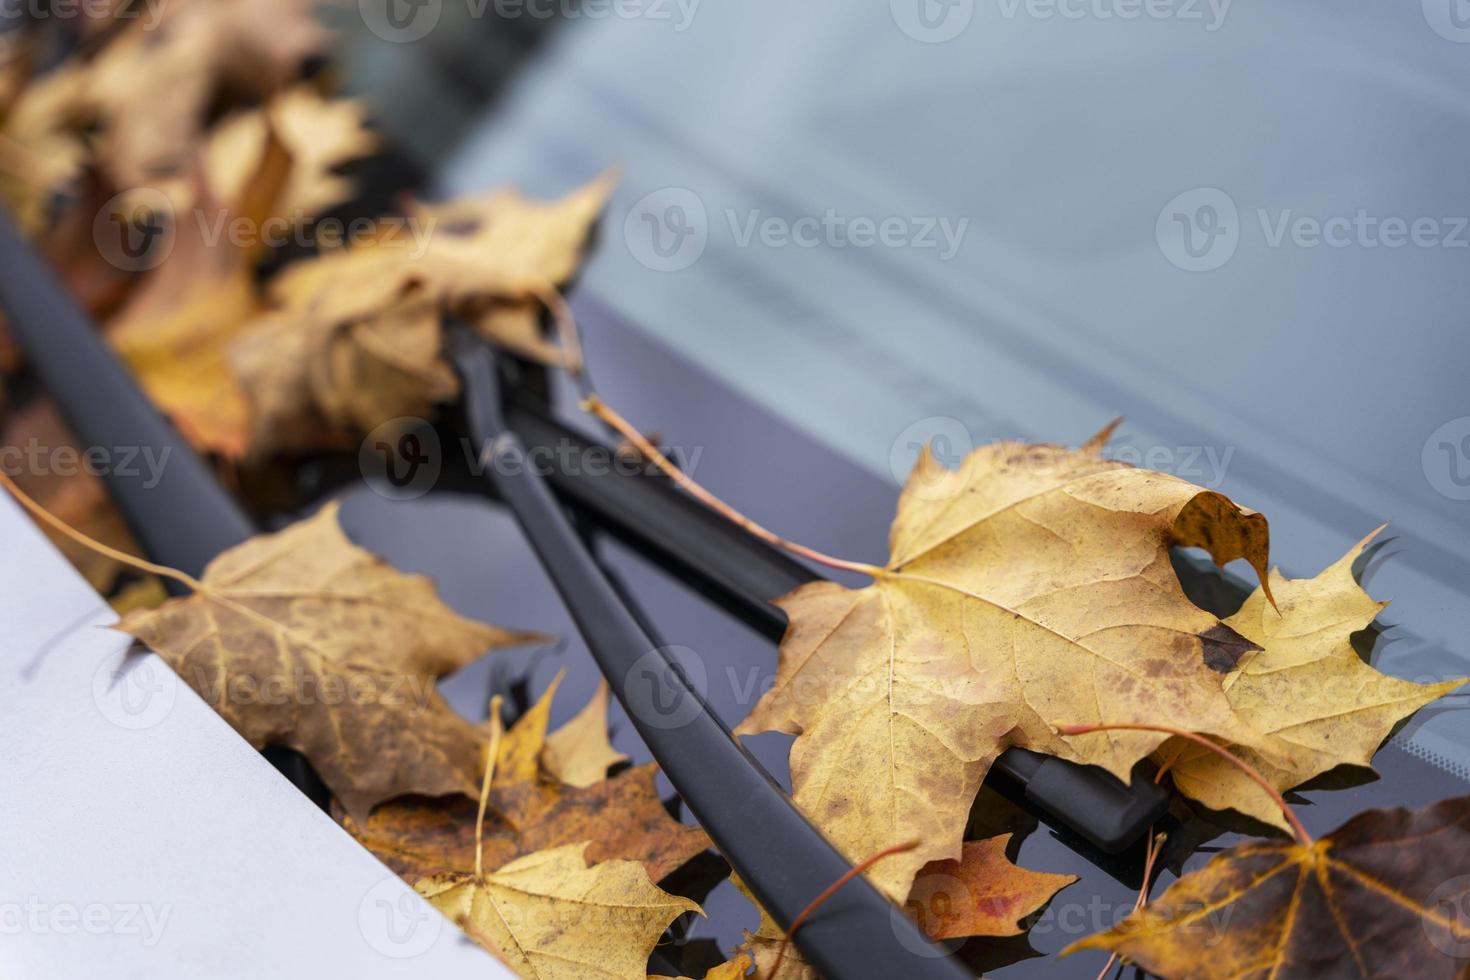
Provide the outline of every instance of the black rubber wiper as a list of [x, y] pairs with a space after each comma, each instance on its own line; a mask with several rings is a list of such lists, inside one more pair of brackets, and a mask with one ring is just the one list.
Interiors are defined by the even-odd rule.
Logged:
[[[197, 577], [213, 556], [247, 539], [255, 530], [249, 519], [150, 400], [99, 337], [94, 326], [62, 290], [54, 275], [18, 236], [8, 219], [0, 216], [0, 307], [33, 368], [83, 445], [108, 448], [119, 461], [104, 474], [108, 491], [148, 556]], [[137, 463], [145, 452], [159, 463], [158, 472]]]
[[[463, 326], [452, 331], [452, 356], [462, 380], [464, 412], [487, 477], [510, 507], [560, 593], [585, 642], [643, 740], [687, 806], [765, 908], [785, 929], [809, 902], [850, 870], [850, 864], [799, 812], [761, 765], [744, 750], [691, 684], [681, 667], [643, 629], [585, 546], [527, 454], [525, 443], [505, 425], [494, 352]], [[971, 975], [925, 937], [914, 922], [860, 877], [836, 892], [793, 938], [807, 960], [827, 977], [963, 978]]]

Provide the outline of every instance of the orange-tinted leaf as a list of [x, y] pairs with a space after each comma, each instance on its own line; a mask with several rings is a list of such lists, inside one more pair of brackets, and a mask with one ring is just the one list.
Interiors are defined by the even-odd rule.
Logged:
[[938, 940], [971, 936], [1013, 936], [1026, 931], [1017, 923], [1046, 904], [1058, 891], [1077, 880], [1074, 876], [1031, 871], [1014, 865], [1005, 854], [1012, 835], [1008, 834], [964, 844], [961, 860], [932, 862], [919, 872], [904, 906], [931, 938]]

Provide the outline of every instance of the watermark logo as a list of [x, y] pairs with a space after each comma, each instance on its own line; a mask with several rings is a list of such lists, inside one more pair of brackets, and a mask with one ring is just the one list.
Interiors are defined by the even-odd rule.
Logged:
[[156, 188], [140, 187], [112, 196], [99, 210], [94, 218], [92, 232], [94, 243], [105, 260], [122, 271], [141, 272], [155, 268], [168, 258], [175, 244], [175, 216], [173, 204], [167, 195]]
[[389, 43], [410, 43], [420, 40], [429, 34], [438, 23], [442, 15], [443, 0], [358, 0], [359, 13], [365, 25], [372, 34]]
[[930, 251], [946, 262], [959, 252], [969, 225], [969, 218], [932, 215], [881, 215], [848, 214], [829, 207], [818, 213], [786, 215], [768, 213], [758, 208], [724, 208], [713, 224], [703, 198], [687, 188], [668, 187], [640, 198], [624, 219], [624, 243], [636, 260], [646, 267], [659, 272], [679, 271], [693, 265], [703, 254], [713, 233], [727, 234], [729, 244], [734, 248], [799, 249], [874, 249]]
[[140, 656], [125, 651], [103, 661], [94, 673], [92, 681], [92, 697], [102, 715], [118, 727], [133, 731], [149, 729], [164, 721], [172, 711], [177, 698], [179, 681], [175, 674], [154, 657]]
[[438, 939], [445, 919], [395, 875], [377, 882], [364, 896], [359, 905], [358, 924], [361, 935], [375, 951], [387, 957], [398, 959], [417, 957], [430, 949]]
[[373, 429], [361, 443], [358, 458], [360, 471], [371, 490], [379, 495], [392, 500], [406, 500], [418, 498], [429, 492], [438, 480], [442, 465], [442, 454], [439, 438], [432, 425], [424, 419], [413, 417], [399, 417], [386, 422]]
[[1427, 23], [1436, 34], [1447, 40], [1458, 43], [1470, 43], [1470, 0], [1422, 0], [1422, 10]]
[[1171, 474], [1208, 489], [1218, 489], [1225, 481], [1237, 447], [1233, 446], [1199, 445], [1178, 446], [1154, 445], [1145, 447], [1126, 443], [1116, 443], [1104, 446], [1100, 453], [1102, 458], [1160, 472]]
[[932, 935], [949, 920], [975, 905], [976, 899], [963, 881], [947, 873], [920, 873], [911, 887], [909, 896], [902, 909], [896, 906], [890, 908], [891, 924], [901, 945], [917, 956], [929, 958], [936, 958], [954, 953], [964, 944], [965, 938], [924, 942], [914, 935], [913, 930], [901, 927], [906, 917], [924, 933]]
[[682, 646], [667, 646], [651, 650], [639, 657], [628, 670], [624, 686], [626, 707], [631, 715], [654, 728], [669, 730], [683, 728], [702, 714], [702, 700], [708, 692], [708, 673], [702, 658], [692, 649]]
[[47, 902], [33, 895], [24, 902], [0, 902], [0, 935], [36, 934], [74, 935], [80, 933], [93, 935], [138, 936], [144, 948], [153, 948], [161, 939], [173, 908], [171, 904], [155, 905], [151, 903], [125, 902], [108, 903], [92, 902], [81, 906], [71, 902]]
[[[1334, 249], [1397, 250], [1409, 247], [1417, 249], [1470, 249], [1470, 216], [1381, 214], [1365, 208], [1325, 215], [1302, 213], [1293, 208], [1270, 209], [1258, 208], [1255, 212], [1261, 243], [1266, 249]], [[1174, 266], [1194, 273], [1219, 269], [1235, 254], [1245, 230], [1233, 198], [1218, 188], [1197, 188], [1175, 197], [1160, 213], [1156, 223], [1156, 239], [1163, 254]]]
[[896, 25], [909, 37], [924, 43], [942, 43], [953, 39], [961, 34], [968, 26], [973, 18], [975, 6], [974, 0], [889, 0], [890, 13]]
[[679, 187], [666, 187], [647, 194], [634, 204], [625, 218], [623, 230], [625, 242], [634, 258], [647, 268], [660, 272], [672, 272], [688, 268], [698, 260], [707, 246], [709, 234], [708, 216], [703, 200], [690, 189]]
[[1454, 959], [1470, 959], [1470, 939], [1462, 938], [1470, 935], [1470, 876], [1460, 875], [1445, 881], [1431, 892], [1425, 907], [1438, 913], [1441, 919], [1446, 919], [1454, 924], [1453, 929], [1447, 929], [1429, 917], [1419, 917], [1430, 943], [1442, 953]]
[[1179, 268], [1191, 272], [1213, 271], [1225, 265], [1235, 253], [1240, 239], [1240, 225], [1238, 211], [1234, 201], [1226, 192], [1217, 188], [1202, 187], [1183, 192], [1168, 202], [1157, 216], [1155, 230], [1158, 247], [1169, 262]]
[[[939, 499], [954, 493], [955, 482], [947, 477], [948, 471], [955, 470], [974, 449], [973, 437], [967, 427], [958, 419], [942, 416], [933, 416], [916, 421], [905, 428], [891, 444], [889, 459], [890, 471], [895, 481], [907, 493], [924, 500]], [[921, 476], [911, 474], [925, 446], [943, 471], [931, 471]]]
[[333, 216], [315, 216], [301, 209], [260, 219], [231, 213], [227, 208], [187, 207], [180, 212], [166, 194], [156, 188], [142, 187], [113, 196], [96, 214], [93, 225], [93, 237], [102, 258], [123, 271], [144, 271], [162, 264], [173, 252], [180, 234], [185, 231], [204, 248], [230, 247], [244, 250], [284, 248], [290, 246], [324, 253], [351, 247], [366, 247], [403, 249], [411, 260], [421, 259], [428, 250], [438, 219], [415, 216], [358, 217], [346, 220]]
[[[140, 20], [142, 30], [151, 31], [159, 25], [165, 11], [165, 0], [143, 0], [139, 2], [120, 4], [112, 0], [0, 0], [0, 32], [7, 32], [26, 24], [48, 19], [65, 21], [80, 20], [93, 24], [115, 21]], [[0, 61], [18, 55], [21, 44], [0, 44]]]
[[1421, 451], [1421, 464], [1427, 481], [1434, 490], [1446, 498], [1459, 501], [1470, 500], [1470, 415], [1451, 420], [1438, 427], [1426, 440]]
[[153, 489], [159, 484], [173, 447], [131, 446], [91, 446], [84, 448], [66, 444], [52, 446], [44, 444], [36, 437], [31, 437], [22, 445], [0, 446], [0, 469], [13, 477], [21, 476], [70, 478], [85, 474], [96, 477], [109, 477], [141, 480], [142, 489]]
[[[670, 24], [677, 34], [690, 28], [701, 0], [464, 0], [465, 16], [474, 21], [490, 17], [504, 21], [529, 19], [537, 21], [562, 20], [636, 20]], [[360, 15], [370, 31], [382, 40], [392, 43], [409, 43], [425, 38], [439, 23], [443, 14], [443, 0], [358, 0]]]
[[726, 208], [724, 215], [735, 245], [743, 249], [755, 243], [770, 249], [794, 248], [807, 249], [883, 248], [890, 249], [935, 250], [940, 261], [949, 261], [957, 254], [969, 225], [969, 217], [917, 216], [886, 215], [880, 218], [866, 215], [846, 215], [828, 207], [821, 215], [809, 214], [791, 218], [763, 213], [759, 208], [743, 212]]
[[998, 0], [1002, 17], [1011, 21], [1021, 13], [1034, 20], [1062, 20], [1131, 21], [1136, 20], [1200, 22], [1208, 34], [1217, 31], [1223, 26], [1233, 0]]

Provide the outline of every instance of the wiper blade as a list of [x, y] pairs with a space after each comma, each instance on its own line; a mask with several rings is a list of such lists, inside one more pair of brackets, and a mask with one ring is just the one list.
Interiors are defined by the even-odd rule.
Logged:
[[[641, 737], [684, 802], [761, 903], [783, 928], [787, 928], [808, 902], [852, 869], [849, 863], [799, 811], [759, 763], [746, 752], [695, 689], [682, 670], [643, 629], [578, 536], [539, 472], [528, 462], [525, 444], [503, 421], [494, 352], [464, 327], [454, 330], [453, 358], [461, 376], [465, 414], [488, 477], [512, 510], [564, 600], [587, 645]], [[957, 980], [971, 975], [924, 936], [915, 922], [860, 877], [834, 893], [792, 938], [807, 960], [831, 977], [895, 977]], [[650, 691], [633, 691], [633, 684], [653, 685]]]

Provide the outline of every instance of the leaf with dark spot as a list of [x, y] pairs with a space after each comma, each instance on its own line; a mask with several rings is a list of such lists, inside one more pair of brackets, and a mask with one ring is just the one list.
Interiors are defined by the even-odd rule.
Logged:
[[1164, 894], [1110, 930], [1089, 937], [1064, 950], [1097, 949], [1111, 951], [1159, 976], [1219, 980], [1315, 980], [1319, 978], [1404, 978], [1444, 980], [1462, 976], [1470, 938], [1470, 797], [1459, 797], [1414, 812], [1402, 808], [1366, 811], [1309, 847], [1296, 842], [1248, 842], [1232, 848], [1172, 885]]

